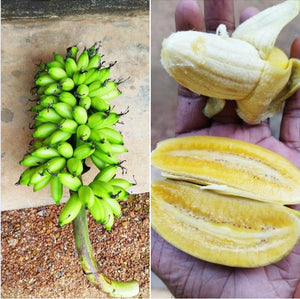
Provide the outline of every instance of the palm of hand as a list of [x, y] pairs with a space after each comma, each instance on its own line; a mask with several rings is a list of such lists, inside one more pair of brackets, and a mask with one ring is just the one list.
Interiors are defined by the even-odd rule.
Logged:
[[[186, 254], [175, 248], [162, 239], [154, 232], [152, 232], [152, 267], [155, 269], [167, 269], [161, 276], [173, 294], [177, 297], [215, 297], [239, 298], [248, 297], [277, 297], [284, 298], [293, 296], [300, 276], [300, 244], [295, 248], [291, 254], [281, 261], [275, 264], [269, 266], [253, 269], [233, 268], [209, 263], [195, 258]], [[257, 126], [249, 126], [244, 124], [228, 123], [224, 124], [220, 123], [212, 123], [210, 127], [199, 130], [188, 134], [212, 135], [217, 136], [224, 136], [243, 140], [260, 145], [275, 151], [283, 153], [292, 161], [300, 167], [300, 153], [288, 147], [272, 136], [269, 126], [265, 123]]]
[[[251, 269], [241, 268], [234, 268], [213, 264], [195, 258], [175, 248], [162, 239], [156, 232], [152, 231], [152, 269], [165, 283], [175, 297], [228, 297], [242, 298], [247, 297], [254, 297], [258, 298], [269, 297], [292, 297], [299, 281], [300, 273], [300, 242], [287, 257], [275, 264], [264, 267]], [[243, 123], [236, 115], [233, 102], [228, 102], [225, 109], [211, 121], [199, 116], [205, 102], [202, 97], [194, 94], [181, 87], [180, 86], [177, 116], [177, 134], [223, 136], [242, 140], [260, 145], [276, 152], [284, 156], [300, 168], [300, 91], [287, 101], [285, 108], [281, 125], [280, 136], [281, 141], [272, 136], [268, 122], [253, 126]], [[190, 29], [205, 30], [204, 20], [200, 10], [193, 1], [182, 0], [177, 8], [175, 16], [177, 30], [186, 30]], [[206, 16], [206, 24], [211, 27], [210, 21], [214, 22], [213, 27], [217, 27], [218, 19], [228, 23], [232, 22], [233, 12], [233, 5], [230, 0], [220, 1], [209, 0], [205, 3], [208, 16]], [[292, 44], [291, 55], [300, 58], [300, 37]]]

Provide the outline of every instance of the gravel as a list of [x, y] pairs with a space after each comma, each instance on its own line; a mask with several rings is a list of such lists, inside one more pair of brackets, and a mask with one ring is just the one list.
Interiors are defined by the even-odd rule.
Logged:
[[[106, 294], [99, 291], [86, 278], [80, 265], [74, 243], [72, 225], [68, 225], [62, 228], [58, 227], [58, 216], [63, 205], [53, 205], [44, 207], [6, 211], [1, 213], [1, 232], [2, 236], [1, 245], [1, 298], [107, 298]], [[149, 210], [149, 193], [130, 196], [127, 202], [121, 202], [123, 216], [116, 220], [111, 232], [107, 232], [103, 225], [98, 224], [89, 214], [89, 224], [90, 238], [94, 249], [94, 253], [104, 274], [113, 279], [122, 280], [137, 280], [140, 285], [140, 294], [136, 297], [143, 298], [149, 298], [150, 257]]]

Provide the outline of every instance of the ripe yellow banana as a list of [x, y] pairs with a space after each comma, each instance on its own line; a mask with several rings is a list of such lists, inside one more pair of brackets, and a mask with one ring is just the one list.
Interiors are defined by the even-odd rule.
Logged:
[[171, 138], [160, 142], [152, 154], [152, 165], [162, 170], [162, 175], [168, 180], [152, 182], [151, 200], [152, 214], [152, 225], [157, 232], [170, 243], [184, 251], [195, 256], [208, 261], [225, 265], [243, 267], [257, 267], [276, 262], [288, 254], [294, 247], [300, 239], [300, 212], [283, 206], [300, 203], [300, 171], [288, 160], [276, 153], [254, 144], [229, 138], [209, 136], [189, 136], [187, 137]]
[[280, 155], [263, 147], [243, 141], [223, 137], [205, 136], [187, 136], [189, 137], [172, 138], [159, 142], [156, 149], [152, 152], [152, 165], [162, 170], [162, 175], [168, 178], [193, 182], [199, 184], [204, 185], [202, 188], [213, 190], [220, 193], [231, 194], [262, 201], [283, 204], [295, 204], [300, 203], [300, 171], [289, 161]]
[[297, 16], [300, 10], [300, 0], [287, 0], [265, 10], [250, 18], [236, 28], [231, 37], [227, 33], [225, 25], [221, 24], [218, 28], [216, 34], [193, 31], [176, 32], [163, 41], [161, 56], [162, 65], [175, 80], [192, 91], [210, 97], [204, 111], [207, 116], [211, 117], [221, 111], [225, 104], [225, 100], [235, 100], [237, 104], [237, 113], [246, 123], [255, 124], [269, 117], [280, 110], [284, 101], [294, 93], [300, 86], [300, 60], [293, 58], [289, 59], [282, 51], [274, 46], [277, 36], [284, 26]]

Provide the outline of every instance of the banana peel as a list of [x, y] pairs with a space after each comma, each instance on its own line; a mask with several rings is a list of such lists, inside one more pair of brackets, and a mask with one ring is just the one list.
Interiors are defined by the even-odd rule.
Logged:
[[187, 136], [167, 139], [159, 142], [151, 157], [152, 165], [160, 171], [165, 180], [154, 181], [151, 186], [151, 222], [153, 227], [163, 238], [176, 247], [196, 257], [212, 262], [235, 267], [258, 267], [277, 262], [289, 253], [300, 240], [300, 212], [284, 205], [300, 204], [300, 171], [290, 162], [280, 155], [262, 147], [247, 142], [224, 137], [206, 136]]
[[208, 117], [212, 117], [221, 111], [225, 105], [225, 100], [235, 100], [237, 105], [237, 114], [246, 122], [250, 124], [257, 124], [281, 110], [283, 102], [300, 88], [300, 60], [293, 58], [288, 59], [285, 53], [274, 46], [280, 31], [293, 19], [300, 13], [300, 0], [287, 0], [279, 4], [268, 8], [247, 20], [236, 28], [231, 37], [227, 33], [225, 25], [221, 24], [215, 34], [193, 31], [184, 31], [173, 33], [163, 41], [161, 55], [161, 62], [166, 71], [179, 83], [192, 91], [209, 97], [204, 113]]

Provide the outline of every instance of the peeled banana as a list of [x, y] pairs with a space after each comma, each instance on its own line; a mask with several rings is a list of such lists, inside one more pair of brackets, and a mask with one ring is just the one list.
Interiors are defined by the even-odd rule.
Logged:
[[231, 37], [227, 33], [225, 25], [221, 24], [216, 31], [216, 34], [193, 31], [175, 32], [163, 41], [161, 56], [161, 62], [166, 71], [179, 83], [194, 92], [210, 97], [204, 110], [206, 116], [211, 117], [220, 112], [225, 105], [225, 100], [235, 100], [237, 105], [237, 114], [246, 122], [250, 124], [256, 124], [280, 111], [285, 100], [293, 94], [300, 86], [300, 61], [294, 58], [288, 59], [284, 52], [274, 46], [277, 37], [284, 26], [297, 16], [300, 10], [300, 0], [287, 0], [279, 4], [271, 7], [250, 18], [236, 28]]

